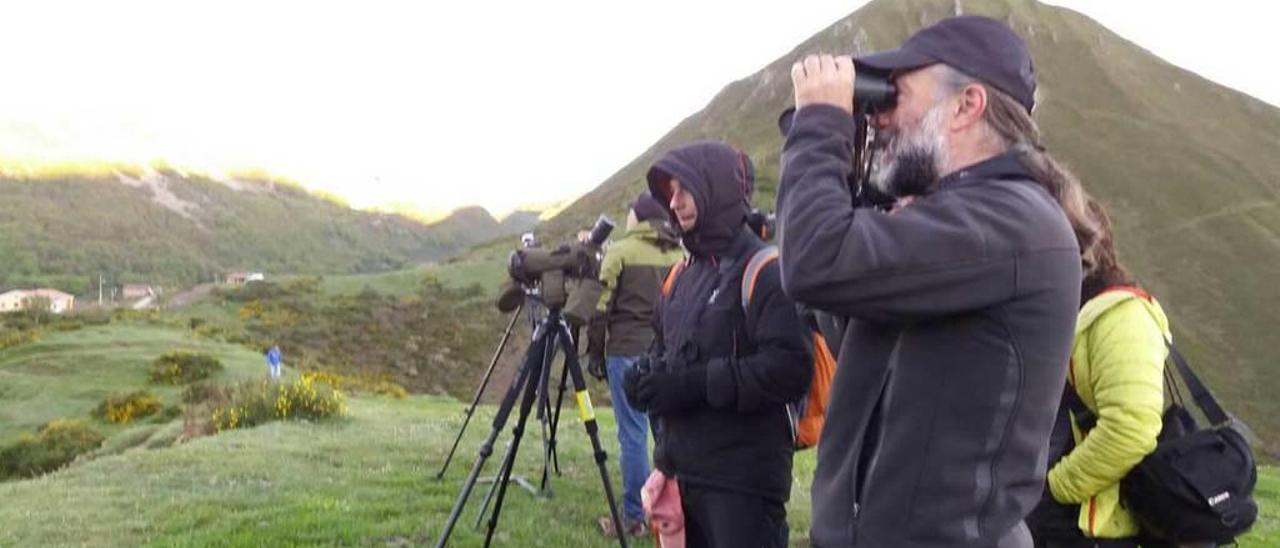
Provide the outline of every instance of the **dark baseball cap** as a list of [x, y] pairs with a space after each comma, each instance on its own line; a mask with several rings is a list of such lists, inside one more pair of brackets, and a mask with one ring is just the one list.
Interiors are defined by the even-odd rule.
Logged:
[[993, 86], [1014, 98], [1030, 112], [1033, 108], [1036, 83], [1031, 54], [1025, 42], [1006, 25], [994, 19], [981, 16], [958, 16], [946, 18], [911, 35], [899, 49], [878, 52], [855, 58], [855, 65], [888, 72], [903, 72], [938, 63], [942, 63]]

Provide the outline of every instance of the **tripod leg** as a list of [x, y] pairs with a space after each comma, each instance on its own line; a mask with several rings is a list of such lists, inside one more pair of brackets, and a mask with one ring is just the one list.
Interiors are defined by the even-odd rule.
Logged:
[[[555, 472], [557, 476], [561, 475], [558, 459], [558, 454], [555, 447], [560, 417], [563, 406], [563, 401], [569, 375], [569, 369], [566, 361], [562, 366], [562, 375], [558, 390], [556, 406], [551, 426], [552, 453], [551, 457]], [[575, 329], [573, 342], [578, 341], [579, 332]], [[576, 347], [573, 352], [576, 357], [577, 354]], [[573, 346], [578, 346], [575, 342]]]
[[553, 495], [549, 485], [549, 472], [551, 460], [555, 450], [555, 443], [554, 432], [551, 428], [552, 413], [551, 413], [549, 389], [551, 372], [557, 346], [555, 341], [556, 333], [552, 331], [548, 350], [544, 355], [542, 375], [539, 385], [538, 405], [543, 447], [543, 466], [538, 495], [549, 498]]
[[579, 414], [592, 445], [595, 461], [597, 465], [615, 529], [619, 533], [618, 538], [620, 546], [627, 548], [627, 538], [622, 525], [606, 465], [607, 453], [603, 450], [598, 433], [598, 426], [583, 373], [576, 354], [576, 350], [568, 336], [567, 326], [557, 317], [557, 322], [551, 329], [559, 329], [561, 333], [559, 340], [565, 355], [565, 366], [573, 381]]
[[[489, 487], [478, 511], [473, 526], [477, 531], [480, 527], [498, 488], [498, 483], [497, 479], [507, 474], [506, 465], [506, 459], [505, 454], [500, 464], [500, 468], [494, 477], [494, 480]], [[509, 441], [507, 445], [507, 452], [511, 451], [511, 442]]]
[[[524, 396], [521, 402], [519, 415], [514, 428], [510, 447], [506, 456], [502, 472], [495, 482], [497, 489], [493, 510], [490, 517], [485, 537], [485, 548], [489, 546], [496, 530], [518, 450], [529, 415], [538, 397], [539, 390], [536, 378], [531, 376], [524, 392]], [[554, 331], [549, 331], [543, 343], [548, 345], [554, 342]], [[535, 366], [540, 369], [546, 365], [544, 361]], [[542, 374], [540, 370], [535, 372], [538, 376]]]
[[564, 396], [566, 389], [569, 374], [567, 364], [562, 370], [562, 374], [558, 392], [557, 401], [553, 419], [551, 425], [552, 462], [554, 466], [555, 474], [560, 477], [561, 473], [558, 461], [558, 454], [556, 451], [556, 444], [557, 434]]
[[[499, 406], [493, 421], [491, 431], [481, 446], [479, 453], [467, 478], [463, 484], [463, 488], [451, 511], [436, 545], [437, 548], [444, 548], [453, 529], [488, 457], [492, 454], [494, 442], [505, 426], [522, 388], [526, 388], [525, 393], [529, 391], [528, 386], [532, 384], [532, 375], [536, 373], [535, 369], [541, 366], [540, 356], [550, 340], [545, 335], [533, 341], [522, 365]], [[514, 457], [514, 449], [509, 454]]]
[[468, 408], [463, 422], [442, 467], [435, 477], [438, 481], [443, 478], [452, 460], [469, 423], [494, 371], [499, 358], [509, 339], [515, 324], [520, 316], [523, 305], [523, 301], [513, 313], [499, 344], [493, 355], [486, 371], [480, 383]]
[[[534, 355], [532, 345], [526, 356], [526, 360], [531, 360], [535, 356], [541, 356], [542, 364], [547, 362], [547, 353], [555, 353], [556, 347], [554, 341], [555, 332], [543, 328], [542, 334], [538, 336], [545, 340], [544, 350]], [[475, 529], [479, 529], [499, 487], [499, 481], [494, 481], [490, 486], [477, 513], [474, 524]], [[510, 476], [510, 472], [507, 468], [507, 460], [504, 456], [501, 466], [495, 478]], [[536, 389], [543, 384], [541, 375], [530, 375], [529, 385]], [[546, 435], [545, 423], [543, 423], [543, 442], [545, 446], [547, 440]], [[541, 399], [539, 401], [539, 417], [543, 416]], [[508, 441], [507, 448], [508, 455], [512, 450], [512, 442]], [[539, 333], [536, 325], [533, 332]], [[541, 494], [541, 489], [536, 494]]]

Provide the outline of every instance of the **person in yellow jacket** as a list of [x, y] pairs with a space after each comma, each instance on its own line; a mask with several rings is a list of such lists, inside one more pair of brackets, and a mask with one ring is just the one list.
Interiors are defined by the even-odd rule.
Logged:
[[1166, 344], [1171, 338], [1168, 320], [1158, 301], [1137, 287], [1133, 277], [1117, 260], [1109, 219], [1101, 205], [1091, 200], [1089, 206], [1099, 229], [1098, 241], [1085, 258], [1087, 264], [1066, 386], [1095, 418], [1093, 425], [1075, 416], [1070, 417], [1071, 446], [1068, 452], [1049, 467], [1046, 497], [1073, 510], [1075, 528], [1061, 527], [1053, 539], [1038, 534], [1035, 546], [1046, 548], [1117, 548], [1170, 546], [1162, 541], [1144, 538], [1137, 519], [1129, 513], [1120, 497], [1120, 480], [1156, 447], [1164, 408], [1164, 366], [1168, 352]]

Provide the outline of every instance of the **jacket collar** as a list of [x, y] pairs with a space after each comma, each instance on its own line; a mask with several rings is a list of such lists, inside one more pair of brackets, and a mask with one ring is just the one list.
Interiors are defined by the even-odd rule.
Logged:
[[723, 250], [712, 253], [700, 252], [690, 252], [692, 258], [696, 260], [709, 260], [718, 265], [726, 260], [731, 261], [748, 256], [765, 244], [747, 225], [743, 224], [729, 243]]
[[1009, 151], [963, 168], [945, 176], [940, 180], [937, 188], [942, 189], [965, 184], [969, 182], [988, 180], [1030, 180], [1032, 176], [1020, 159], [1017, 152]]
[[1141, 302], [1161, 330], [1166, 339], [1171, 338], [1168, 319], [1158, 301], [1142, 290], [1134, 287], [1117, 286], [1106, 290], [1084, 304], [1078, 314], [1075, 332], [1077, 337], [1089, 329], [1095, 321], [1108, 311], [1123, 303], [1135, 300]]

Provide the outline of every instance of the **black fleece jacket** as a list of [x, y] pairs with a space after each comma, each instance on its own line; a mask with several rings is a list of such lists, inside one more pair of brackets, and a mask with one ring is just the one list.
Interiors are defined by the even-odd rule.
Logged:
[[785, 291], [803, 305], [837, 317], [844, 326], [812, 490], [812, 544], [823, 547], [1031, 547], [1023, 519], [1039, 499], [1045, 476], [1045, 452], [1065, 378], [1081, 282], [1081, 259], [1074, 234], [1057, 202], [1031, 178], [1015, 154], [999, 155], [946, 176], [935, 192], [892, 214], [853, 206], [846, 182], [855, 128], [849, 114], [833, 106], [801, 108], [786, 141], [778, 200], [782, 275]]

